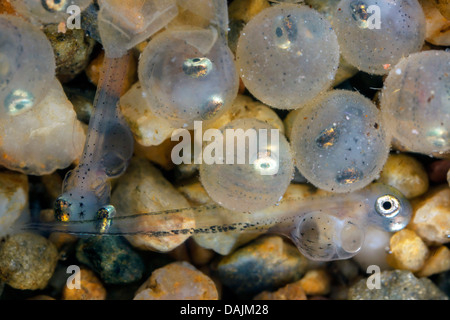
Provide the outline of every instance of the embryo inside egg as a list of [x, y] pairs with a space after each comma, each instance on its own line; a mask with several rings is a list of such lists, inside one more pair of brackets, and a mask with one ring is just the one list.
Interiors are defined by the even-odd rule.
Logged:
[[329, 88], [334, 78], [339, 62], [339, 48], [336, 36], [329, 22], [316, 11], [306, 6], [286, 4], [280, 4], [264, 10], [252, 19], [242, 30], [237, 47], [236, 56], [236, 61], [242, 80], [249, 91], [258, 99], [270, 106], [281, 109], [296, 109], [311, 100], [321, 92]]
[[389, 142], [385, 130], [381, 113], [372, 102], [359, 93], [342, 90], [335, 90], [327, 93], [321, 98], [298, 111], [292, 126], [292, 130], [290, 138], [295, 157], [296, 165], [300, 172], [314, 185], [325, 190], [337, 192], [350, 192], [364, 187], [377, 177], [387, 158], [389, 150]]

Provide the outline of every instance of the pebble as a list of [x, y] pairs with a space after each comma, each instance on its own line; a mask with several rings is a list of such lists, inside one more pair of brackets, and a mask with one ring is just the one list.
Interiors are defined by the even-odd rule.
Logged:
[[56, 66], [56, 75], [59, 80], [64, 83], [71, 80], [85, 69], [89, 62], [89, 59], [95, 44], [95, 40], [87, 36], [84, 30], [80, 29], [66, 29], [64, 33], [58, 31], [58, 24], [47, 24], [43, 30], [49, 40], [54, 50]]
[[94, 113], [94, 108], [93, 103], [95, 95], [95, 91], [88, 89], [82, 89], [70, 87], [65, 87], [64, 89], [68, 98], [72, 104], [75, 111], [77, 115], [78, 120], [79, 120], [88, 126], [91, 115]]
[[306, 294], [299, 282], [300, 281], [296, 281], [296, 282], [288, 284], [285, 286], [273, 292], [268, 291], [264, 291], [260, 293], [253, 298], [255, 300], [307, 300]]
[[292, 282], [299, 280], [305, 272], [308, 265], [308, 260], [300, 254], [297, 248], [293, 245], [285, 241], [279, 236], [271, 235], [269, 236], [264, 236], [245, 246], [240, 248], [231, 254], [221, 259], [217, 266], [217, 274], [223, 285], [227, 287], [240, 296], [252, 296], [259, 292], [267, 290], [273, 290]]
[[84, 146], [85, 134], [80, 121], [78, 121], [72, 105], [65, 95], [60, 83], [56, 79], [41, 102], [26, 112], [15, 116], [0, 119], [0, 164], [9, 169], [21, 172], [30, 175], [40, 175], [49, 174], [58, 169], [66, 168], [76, 159], [80, 157]]
[[381, 289], [372, 289], [372, 290], [367, 287], [367, 280], [364, 278], [349, 288], [349, 300], [448, 300], [448, 298], [432, 281], [427, 278], [416, 278], [410, 271], [400, 270], [395, 270], [393, 271], [383, 271], [380, 275]]
[[412, 201], [413, 215], [412, 219], [408, 227], [416, 232], [423, 240], [429, 244], [444, 244], [450, 242], [450, 187], [447, 185], [441, 185], [432, 189], [421, 197]]
[[442, 15], [448, 19], [450, 19], [450, 1], [448, 0], [435, 0], [436, 6], [437, 4], [438, 9]]
[[59, 256], [56, 247], [49, 241], [45, 238], [39, 235], [31, 233], [19, 233], [5, 238], [0, 243], [0, 281], [4, 282], [15, 289], [30, 290], [44, 289], [47, 285], [54, 272]]
[[397, 232], [390, 238], [390, 253], [387, 258], [388, 263], [395, 269], [408, 270], [412, 272], [419, 271], [424, 265], [429, 255], [429, 251], [428, 248], [421, 238], [412, 230], [404, 229]]
[[425, 263], [421, 270], [416, 275], [422, 277], [427, 277], [431, 275], [443, 272], [450, 270], [450, 250], [445, 246], [441, 246], [431, 251], [429, 259]]
[[141, 258], [122, 237], [107, 237], [97, 236], [79, 240], [76, 249], [76, 257], [78, 261], [84, 264], [97, 273], [106, 284], [123, 284], [132, 283], [138, 281], [142, 278], [144, 270], [144, 264]]
[[331, 279], [329, 274], [323, 269], [317, 269], [315, 270], [311, 270], [307, 271], [303, 278], [299, 280], [299, 284], [306, 294], [306, 295], [315, 296], [326, 295], [330, 292], [331, 284]]
[[[107, 294], [106, 290], [103, 285], [94, 272], [84, 267], [82, 267], [79, 272], [80, 288], [69, 288], [69, 286], [65, 285], [62, 292], [62, 300], [105, 300]], [[77, 276], [74, 273], [73, 276]]]
[[161, 167], [167, 171], [174, 169], [175, 165], [172, 160], [172, 151], [173, 147], [179, 143], [178, 141], [173, 141], [172, 142], [170, 138], [165, 140], [161, 143], [157, 145], [148, 146], [148, 147], [142, 145], [138, 143], [135, 144], [134, 150], [134, 154], [138, 157], [147, 159]]
[[212, 122], [203, 126], [203, 130], [206, 130], [210, 128], [214, 128], [219, 129], [235, 119], [253, 118], [267, 123], [273, 127], [279, 130], [282, 135], [285, 131], [283, 121], [279, 117], [275, 111], [266, 105], [258, 101], [253, 100], [251, 97], [239, 94], [238, 94], [229, 111]]
[[145, 97], [145, 95], [139, 82], [137, 82], [120, 98], [120, 106], [122, 114], [130, 127], [137, 142], [144, 146], [160, 145], [162, 142], [171, 137], [172, 133], [176, 128], [172, 127], [166, 120], [155, 115], [150, 109], [148, 105], [148, 101]]
[[204, 248], [199, 245], [192, 239], [188, 239], [187, 243], [187, 247], [189, 252], [192, 263], [196, 266], [202, 266], [206, 265], [214, 258], [215, 254], [213, 250], [208, 249]]
[[11, 232], [11, 228], [24, 211], [28, 209], [28, 193], [29, 189], [27, 176], [23, 174], [9, 171], [0, 171], [0, 238], [10, 233]]
[[448, 12], [450, 12], [447, 5], [447, 17], [443, 16], [439, 8], [436, 4], [436, 0], [420, 0], [425, 16], [426, 22], [426, 41], [432, 44], [440, 46], [450, 46], [450, 17], [448, 17]]
[[134, 300], [217, 300], [219, 296], [214, 281], [187, 262], [174, 262], [154, 271], [150, 277], [137, 291]]
[[450, 171], [450, 160], [444, 159], [440, 160], [437, 160], [432, 162], [428, 167], [429, 180], [435, 183], [442, 183], [446, 182], [448, 174]]
[[[111, 202], [116, 208], [118, 213], [125, 215], [154, 212], [172, 209], [184, 208], [188, 208], [189, 204], [185, 198], [165, 179], [159, 170], [152, 166], [148, 160], [140, 158], [133, 158], [125, 174], [120, 178], [116, 187], [112, 195]], [[195, 222], [193, 218], [182, 213], [178, 213], [167, 216], [142, 216], [137, 219], [136, 224], [144, 230], [155, 231], [168, 229], [173, 230], [191, 228], [195, 226]], [[185, 241], [190, 236], [182, 234], [164, 237], [153, 237], [143, 234], [138, 235], [126, 236], [132, 245], [140, 249], [164, 252], [171, 251]]]
[[253, 17], [266, 8], [270, 7], [270, 3], [266, 0], [234, 0], [229, 6], [229, 16], [231, 20], [237, 20], [242, 21], [247, 24]]
[[11, 4], [9, 0], [0, 0], [0, 14], [16, 14], [14, 9]]
[[424, 194], [428, 189], [429, 185], [428, 176], [422, 164], [413, 157], [405, 154], [390, 154], [385, 164], [378, 180], [378, 182], [384, 183], [392, 186], [399, 190], [406, 198], [410, 199]]

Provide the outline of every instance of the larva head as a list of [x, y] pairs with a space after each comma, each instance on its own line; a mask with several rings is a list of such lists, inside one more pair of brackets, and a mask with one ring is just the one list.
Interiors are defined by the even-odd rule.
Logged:
[[102, 207], [102, 203], [99, 200], [93, 193], [85, 192], [79, 192], [75, 189], [73, 189], [64, 193], [57, 198], [54, 205], [54, 212], [55, 220], [62, 222], [68, 222], [79, 221], [92, 220], [96, 219], [97, 215], [97, 211]]
[[102, 206], [95, 210], [96, 206], [92, 205], [89, 207], [85, 197], [82, 202], [74, 200], [76, 199], [65, 194], [63, 194], [55, 201], [54, 210], [54, 216], [56, 221], [61, 224], [58, 226], [52, 226], [53, 230], [57, 229], [63, 232], [78, 234], [104, 234], [108, 232], [112, 224], [112, 219], [116, 212], [115, 207], [111, 205]]
[[395, 188], [384, 184], [375, 183], [368, 188], [369, 194], [368, 198], [367, 198], [369, 206], [368, 219], [369, 224], [371, 224], [385, 231], [392, 232], [402, 230], [409, 222], [412, 215], [412, 209], [408, 200]]

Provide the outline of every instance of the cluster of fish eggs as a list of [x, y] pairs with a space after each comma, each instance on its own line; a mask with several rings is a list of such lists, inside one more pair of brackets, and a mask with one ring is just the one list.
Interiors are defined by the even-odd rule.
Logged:
[[[201, 164], [200, 179], [209, 195], [222, 205], [233, 210], [251, 211], [275, 204], [283, 194], [291, 180], [294, 166], [315, 186], [334, 192], [350, 192], [364, 187], [377, 177], [387, 157], [392, 138], [414, 152], [430, 153], [445, 153], [449, 151], [450, 113], [449, 107], [450, 91], [448, 77], [450, 70], [450, 53], [443, 51], [420, 52], [425, 36], [425, 18], [418, 0], [342, 0], [337, 5], [331, 21], [317, 11], [306, 5], [285, 3], [275, 4], [253, 17], [241, 32], [234, 60], [222, 32], [211, 27], [204, 29], [167, 30], [153, 38], [142, 54], [139, 64], [139, 77], [152, 111], [176, 127], [192, 128], [194, 120], [210, 121], [217, 118], [230, 108], [238, 90], [239, 76], [249, 93], [267, 105], [276, 109], [295, 110], [289, 145], [281, 133], [277, 150], [257, 150], [256, 160], [260, 155], [271, 161], [276, 153], [277, 165], [272, 175], [262, 175], [260, 166], [248, 163], [246, 169], [240, 164]], [[0, 89], [1, 115], [13, 116], [42, 98], [46, 83], [54, 76], [52, 62], [43, 60], [53, 55], [44, 50], [52, 49], [34, 33], [33, 27], [17, 18], [1, 18]], [[330, 91], [340, 62], [341, 57], [361, 71], [377, 75], [388, 74], [378, 107], [358, 92], [342, 91]], [[245, 129], [262, 129], [261, 124], [256, 121], [242, 121], [228, 125], [234, 128], [238, 125]], [[19, 56], [25, 47], [32, 47], [35, 61]], [[15, 79], [21, 79], [26, 71], [29, 81], [18, 86]], [[264, 166], [274, 165], [269, 161], [262, 161]], [[264, 129], [270, 129], [266, 123]]]
[[[294, 110], [291, 130], [289, 136], [295, 166], [308, 181], [319, 188], [334, 192], [350, 192], [363, 188], [378, 177], [389, 154], [392, 139], [399, 141], [411, 151], [429, 154], [437, 152], [444, 153], [449, 151], [449, 130], [450, 122], [448, 69], [450, 65], [450, 53], [443, 51], [420, 52], [425, 40], [425, 19], [423, 11], [418, 1], [400, 0], [393, 1], [373, 0], [364, 1], [341, 0], [330, 20], [308, 6], [295, 4], [276, 4], [253, 17], [242, 30], [236, 49], [236, 66], [246, 88], [255, 98], [276, 109]], [[361, 71], [375, 75], [389, 75], [381, 94], [382, 99], [376, 104], [358, 92], [342, 90], [330, 90], [341, 58]], [[236, 200], [243, 197], [254, 199], [257, 193], [261, 199], [267, 194], [266, 186], [247, 188], [241, 188], [251, 179], [257, 180], [258, 171], [253, 170], [254, 179], [246, 174], [229, 175], [225, 178], [216, 177], [214, 186], [204, 183], [205, 188], [213, 198], [219, 192], [222, 196], [220, 204], [236, 208]], [[279, 174], [287, 173], [283, 178], [289, 182], [288, 170], [283, 170], [272, 178], [280, 182]], [[208, 178], [205, 170], [201, 170], [202, 181], [211, 181], [213, 173]], [[229, 190], [240, 190], [239, 196], [232, 196]], [[279, 191], [285, 184], [278, 184], [272, 192]], [[251, 205], [239, 210], [252, 210]]]

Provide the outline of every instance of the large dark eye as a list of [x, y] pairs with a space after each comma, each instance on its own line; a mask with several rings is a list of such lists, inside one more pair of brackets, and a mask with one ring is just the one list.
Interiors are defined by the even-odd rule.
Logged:
[[112, 222], [111, 218], [114, 216], [116, 211], [114, 206], [110, 205], [108, 205], [99, 209], [96, 214], [96, 230], [100, 233], [104, 233], [108, 231], [112, 223]]
[[387, 218], [391, 218], [396, 216], [400, 211], [400, 205], [399, 200], [395, 197], [391, 195], [386, 195], [379, 197], [376, 202], [375, 207], [376, 211], [382, 216]]
[[66, 200], [60, 197], [55, 201], [54, 208], [54, 216], [57, 221], [64, 222], [68, 222], [70, 219], [70, 211], [69, 206], [70, 208], [70, 203]]
[[41, 0], [41, 3], [45, 10], [49, 11], [50, 12], [58, 12], [65, 11], [66, 5], [67, 7], [68, 0]]

